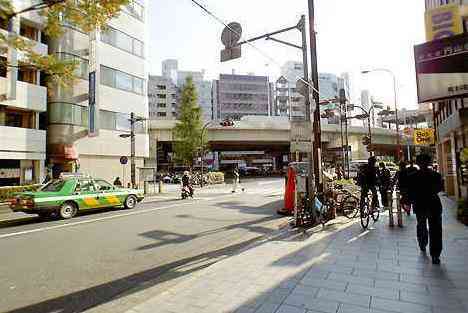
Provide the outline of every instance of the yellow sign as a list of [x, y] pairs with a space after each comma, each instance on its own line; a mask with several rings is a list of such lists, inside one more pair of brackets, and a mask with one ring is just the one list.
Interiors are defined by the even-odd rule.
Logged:
[[463, 33], [463, 22], [461, 14], [461, 6], [458, 4], [449, 4], [427, 11], [425, 16], [426, 28], [426, 37], [427, 41], [430, 41], [452, 36]]
[[430, 128], [425, 128], [427, 129], [415, 129], [414, 132], [414, 144], [417, 145], [431, 145], [435, 143], [435, 136], [434, 129]]

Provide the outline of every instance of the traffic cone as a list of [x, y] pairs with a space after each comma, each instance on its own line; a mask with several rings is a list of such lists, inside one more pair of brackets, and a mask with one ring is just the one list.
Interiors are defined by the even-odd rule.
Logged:
[[295, 188], [296, 190], [295, 181], [295, 176], [296, 174], [293, 168], [289, 168], [288, 172], [288, 176], [287, 182], [285, 187], [284, 204], [284, 208], [278, 210], [277, 213], [283, 215], [293, 215], [295, 203]]

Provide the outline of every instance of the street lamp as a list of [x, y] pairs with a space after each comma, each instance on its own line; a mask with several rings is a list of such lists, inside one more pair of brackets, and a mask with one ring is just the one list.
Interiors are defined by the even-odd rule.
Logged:
[[136, 177], [135, 156], [135, 123], [145, 121], [146, 119], [139, 117], [135, 117], [135, 113], [131, 112], [129, 122], [130, 120], [131, 129], [130, 134], [126, 133], [127, 134], [120, 134], [119, 137], [124, 138], [130, 138], [131, 146], [131, 182], [132, 188], [135, 188], [136, 184]]
[[400, 146], [399, 129], [398, 111], [397, 104], [397, 86], [396, 77], [394, 73], [390, 70], [385, 68], [376, 68], [378, 69], [367, 70], [360, 72], [363, 74], [367, 74], [373, 72], [385, 72], [391, 75], [393, 79], [394, 99], [395, 115], [396, 125], [396, 129], [397, 149], [397, 157], [400, 158], [400, 154], [401, 148]]
[[203, 188], [204, 183], [203, 179], [204, 181], [203, 173], [204, 175], [204, 146], [203, 142], [204, 134], [206, 130], [211, 123], [212, 122], [207, 122], [202, 128], [200, 136], [200, 142], [201, 148], [200, 146], [201, 156], [201, 173], [200, 188]]

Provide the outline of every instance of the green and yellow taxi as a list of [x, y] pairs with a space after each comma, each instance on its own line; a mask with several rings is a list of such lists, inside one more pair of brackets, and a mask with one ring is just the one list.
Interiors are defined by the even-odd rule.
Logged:
[[145, 198], [143, 190], [132, 189], [128, 189], [115, 186], [104, 180], [98, 179], [83, 175], [69, 175], [51, 181], [35, 192], [25, 192], [17, 194], [14, 198], [10, 200], [10, 208], [15, 212], [22, 212], [30, 214], [37, 214], [42, 217], [51, 217], [58, 216], [64, 219], [69, 219], [73, 217], [80, 211], [100, 208], [119, 207], [124, 207], [127, 209], [132, 209]]

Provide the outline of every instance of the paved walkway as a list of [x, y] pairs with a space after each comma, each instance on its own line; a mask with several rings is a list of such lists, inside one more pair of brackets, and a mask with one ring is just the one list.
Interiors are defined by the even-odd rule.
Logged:
[[446, 208], [455, 205], [451, 200], [444, 199], [444, 250], [440, 267], [432, 265], [429, 258], [420, 254], [415, 237], [415, 216], [405, 218], [405, 228], [392, 228], [387, 227], [387, 217], [383, 218], [370, 229], [363, 232], [357, 221], [351, 222], [341, 219], [329, 225], [322, 232], [321, 227], [308, 231], [307, 236], [288, 230], [273, 238], [267, 239], [242, 251], [237, 255], [219, 262], [195, 274], [171, 289], [150, 300], [131, 309], [128, 313], [177, 313], [219, 313], [224, 312], [247, 313], [379, 313], [389, 312], [410, 313], [468, 313], [468, 228], [458, 223], [453, 217], [454, 212]]

